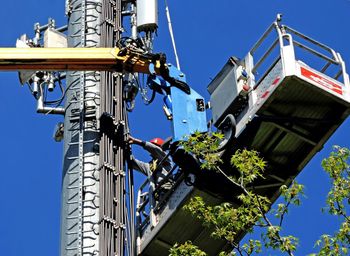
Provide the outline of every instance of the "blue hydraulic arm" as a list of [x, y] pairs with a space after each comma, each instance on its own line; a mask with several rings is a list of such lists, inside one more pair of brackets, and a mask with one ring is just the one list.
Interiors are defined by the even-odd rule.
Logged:
[[[163, 108], [168, 119], [172, 121], [173, 133], [173, 142], [176, 142], [197, 131], [202, 132], [208, 132], [205, 104], [204, 98], [186, 84], [186, 77], [182, 72], [172, 65], [168, 65], [169, 77], [168, 81], [164, 80], [164, 75], [161, 77], [154, 75], [150, 75], [147, 82], [149, 87], [159, 93], [164, 95], [164, 104]], [[153, 74], [152, 70], [153, 66], [150, 64], [150, 73]]]

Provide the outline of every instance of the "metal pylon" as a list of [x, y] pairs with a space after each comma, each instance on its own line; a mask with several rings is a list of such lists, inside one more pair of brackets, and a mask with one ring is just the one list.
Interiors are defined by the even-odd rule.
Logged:
[[[80, 255], [99, 255], [103, 256], [126, 255], [134, 255], [133, 242], [127, 232], [129, 213], [126, 205], [126, 181], [124, 140], [127, 129], [126, 115], [123, 100], [123, 83], [122, 74], [113, 72], [69, 72], [67, 76], [67, 89], [65, 127], [64, 166], [62, 187], [61, 256]], [[69, 16], [68, 36], [69, 40], [69, 47], [114, 47], [121, 36], [122, 30], [122, 11], [127, 5], [127, 1], [117, 0], [72, 0], [67, 2], [67, 12]], [[101, 129], [100, 117], [102, 113], [107, 113], [113, 120], [112, 132], [108, 132]]]

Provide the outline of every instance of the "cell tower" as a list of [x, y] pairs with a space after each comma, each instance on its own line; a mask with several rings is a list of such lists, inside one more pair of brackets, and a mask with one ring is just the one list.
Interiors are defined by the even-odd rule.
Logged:
[[[126, 109], [123, 100], [123, 94], [132, 83], [125, 74], [114, 72], [67, 72], [66, 110], [64, 126], [64, 160], [62, 190], [61, 250], [60, 255], [135, 255], [135, 239], [133, 226], [133, 212], [128, 211], [126, 201], [131, 199], [126, 199], [127, 179], [126, 158], [125, 137], [128, 132]], [[132, 38], [137, 40], [138, 32], [145, 31], [144, 40], [150, 50], [152, 46], [152, 39], [153, 33], [157, 27], [157, 1], [94, 0], [90, 1], [82, 0], [68, 0], [66, 4], [66, 11], [69, 18], [68, 33], [68, 47], [115, 47], [120, 43], [123, 31], [123, 18], [129, 16], [131, 23]], [[142, 11], [147, 11], [148, 15], [140, 15], [136, 20], [136, 1]], [[140, 26], [137, 30], [137, 21]]]
[[[64, 122], [58, 126], [55, 135], [56, 140], [64, 139], [64, 157], [62, 187], [61, 238], [60, 256], [98, 255], [103, 256], [140, 255], [144, 256], [167, 255], [174, 244], [191, 240], [210, 255], [216, 255], [223, 249], [232, 250], [232, 244], [227, 241], [213, 238], [209, 229], [193, 219], [182, 207], [194, 196], [199, 195], [212, 205], [229, 202], [236, 208], [242, 204], [238, 196], [244, 188], [231, 178], [229, 171], [239, 173], [230, 165], [232, 153], [243, 148], [251, 148], [260, 152], [269, 163], [265, 178], [260, 178], [252, 183], [252, 190], [274, 202], [281, 193], [280, 186], [289, 184], [350, 114], [349, 78], [343, 58], [334, 50], [281, 23], [280, 14], [242, 60], [232, 56], [207, 88], [210, 95], [210, 104], [206, 104], [205, 99], [186, 83], [186, 76], [181, 72], [177, 56], [177, 68], [167, 63], [165, 53], [152, 54], [154, 34], [158, 27], [158, 0], [67, 0], [66, 13], [69, 19], [68, 26], [57, 29], [53, 20], [43, 27], [36, 23], [34, 40], [24, 35], [17, 41], [17, 48], [0, 48], [0, 70], [20, 70], [21, 84], [27, 83], [38, 103], [37, 111], [41, 113], [64, 114]], [[127, 111], [133, 110], [135, 98], [139, 90], [146, 104], [151, 104], [156, 93], [163, 95], [163, 109], [168, 120], [172, 123], [173, 137], [162, 145], [156, 145], [138, 140], [138, 145], [142, 145], [155, 158], [151, 150], [157, 151], [160, 156], [150, 165], [142, 171], [148, 177], [137, 190], [137, 205], [134, 199], [134, 190], [131, 153], [128, 143], [132, 144], [133, 138], [127, 143], [129, 132]], [[225, 135], [215, 153], [221, 156], [220, 172], [203, 172], [200, 159], [185, 150], [180, 142], [187, 136], [196, 132], [206, 133], [211, 131], [212, 125]], [[47, 100], [47, 93], [53, 91], [57, 83], [61, 89], [61, 99], [54, 101]], [[168, 8], [166, 8], [170, 33], [176, 57], [176, 51]], [[149, 75], [145, 85], [138, 82], [137, 72]], [[237, 232], [236, 240], [241, 240], [247, 230], [243, 229]], [[151, 99], [146, 98], [145, 87], [152, 90]], [[311, 68], [314, 63], [327, 63], [321, 68]], [[207, 123], [207, 110], [213, 115]], [[124, 33], [126, 27], [130, 28], [130, 34]], [[307, 101], [313, 104], [294, 104]], [[66, 79], [66, 88], [62, 84], [62, 79]], [[55, 70], [68, 70], [64, 74]], [[164, 170], [167, 159], [169, 169]], [[164, 177], [156, 178], [161, 173]]]

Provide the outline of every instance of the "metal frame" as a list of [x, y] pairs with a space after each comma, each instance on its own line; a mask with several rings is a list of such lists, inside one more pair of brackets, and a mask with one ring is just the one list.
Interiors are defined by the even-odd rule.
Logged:
[[[20, 82], [22, 85], [26, 84], [30, 87], [31, 92], [37, 101], [37, 113], [50, 114], [55, 114], [64, 115], [66, 111], [62, 105], [66, 91], [61, 82], [66, 79], [66, 72], [59, 72], [27, 70], [28, 71], [20, 70], [19, 72]], [[47, 24], [42, 26], [38, 23], [34, 24], [34, 30], [35, 36], [30, 40], [25, 33], [17, 40], [16, 47], [22, 48], [22, 50], [27, 51], [32, 47], [36, 48], [49, 47], [67, 47], [67, 36], [63, 33], [67, 32], [68, 25], [56, 28], [55, 21], [51, 17]], [[51, 102], [47, 104], [48, 93], [53, 91], [57, 85], [58, 82], [62, 91], [61, 99], [55, 101], [58, 103]], [[46, 42], [51, 40], [50, 46], [46, 46]]]
[[[343, 82], [346, 87], [350, 87], [349, 81], [349, 77], [346, 70], [345, 64], [341, 57], [341, 55], [331, 48], [285, 25], [281, 25], [279, 21], [274, 21], [269, 27], [258, 41], [254, 45], [248, 53], [245, 59], [246, 70], [247, 70], [251, 78], [254, 78], [257, 71], [278, 44], [280, 48], [280, 55], [283, 61], [286, 75], [292, 74], [288, 69], [293, 69], [293, 65], [296, 60], [294, 46], [298, 47], [326, 61], [325, 66], [319, 72], [324, 73], [332, 64], [335, 65], [340, 66], [340, 71], [334, 79], [338, 80], [341, 75], [343, 75]], [[274, 30], [277, 34], [277, 37], [260, 58], [256, 60], [254, 59], [254, 55], [261, 46]], [[313, 45], [316, 49], [307, 46], [297, 40], [299, 38]], [[326, 56], [326, 55], [317, 50], [317, 48], [324, 50], [330, 54], [330, 56]], [[251, 80], [254, 87], [259, 84], [260, 80], [255, 83], [254, 79]], [[287, 46], [283, 40], [287, 40], [289, 43]], [[297, 39], [293, 39], [294, 36]], [[291, 66], [287, 65], [291, 64]]]
[[[167, 175], [164, 179], [161, 184], [156, 185], [153, 178], [151, 174], [148, 175], [147, 179], [143, 182], [139, 188], [137, 193], [136, 216], [136, 224], [138, 231], [138, 236], [139, 238], [145, 226], [149, 223], [152, 228], [156, 226], [158, 221], [157, 220], [156, 214], [166, 202], [171, 193], [183, 179], [183, 175], [179, 173], [176, 165]], [[167, 194], [164, 195], [164, 197], [157, 201], [155, 195], [160, 189], [162, 184], [170, 180], [174, 181], [173, 182], [172, 187]], [[176, 179], [174, 180], [174, 176]]]
[[[137, 236], [136, 240], [137, 250], [137, 256], [141, 253], [149, 243], [167, 222], [175, 211], [182, 205], [185, 198], [187, 198], [194, 189], [194, 187], [187, 184], [184, 179], [185, 177], [183, 173], [176, 173], [177, 168], [173, 168], [173, 169], [164, 180], [164, 183], [169, 178], [175, 175], [176, 176], [171, 190], [165, 195], [163, 199], [159, 201], [154, 205], [151, 203], [156, 201], [154, 195], [160, 186], [156, 187], [153, 191], [154, 182], [152, 185], [152, 179], [146, 179], [144, 183], [139, 188], [137, 197], [136, 218], [136, 222]], [[190, 174], [189, 178], [194, 181], [194, 176]], [[144, 191], [148, 189], [148, 191]]]
[[[268, 97], [261, 97], [267, 92], [271, 94], [278, 86], [278, 85], [286, 76], [296, 76], [310, 83], [350, 103], [350, 82], [345, 63], [340, 54], [330, 47], [315, 40], [285, 25], [280, 24], [280, 20], [276, 19], [268, 28], [247, 54], [244, 59], [243, 64], [248, 76], [247, 82], [250, 86], [249, 99], [249, 103], [247, 107], [247, 112], [241, 115], [237, 121], [237, 136], [243, 131], [246, 125], [254, 116], [257, 111]], [[296, 52], [296, 47], [304, 51], [321, 60], [326, 62], [324, 66], [317, 70], [307, 65], [302, 61], [297, 59]], [[336, 93], [332, 89], [322, 85], [316, 81], [303, 76], [301, 71], [302, 67], [307, 69], [314, 74], [332, 85], [341, 88], [342, 94]], [[279, 79], [273, 86], [267, 87], [263, 86], [266, 77], [274, 71]], [[334, 77], [329, 77], [326, 73], [332, 65], [337, 67], [338, 71]], [[274, 60], [267, 63], [267, 60], [273, 58], [272, 54], [274, 50], [278, 50], [278, 53]], [[264, 47], [264, 44], [273, 41], [268, 47]], [[259, 51], [263, 52], [259, 57], [257, 53]], [[304, 43], [311, 44], [309, 46]], [[306, 41], [303, 43], [299, 41]]]

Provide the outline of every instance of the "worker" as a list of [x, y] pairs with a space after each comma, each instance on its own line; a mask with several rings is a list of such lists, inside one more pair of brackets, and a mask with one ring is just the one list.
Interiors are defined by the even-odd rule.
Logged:
[[158, 184], [161, 184], [161, 188], [159, 191], [163, 193], [171, 188], [171, 184], [172, 185], [170, 181], [163, 181], [171, 170], [173, 166], [172, 162], [166, 152], [162, 148], [164, 141], [160, 138], [155, 138], [150, 141], [143, 141], [139, 139], [129, 136], [128, 140], [129, 144], [135, 144], [141, 146], [151, 154], [152, 160], [148, 163], [139, 160], [132, 157], [132, 168], [152, 178], [153, 178], [156, 188]]

